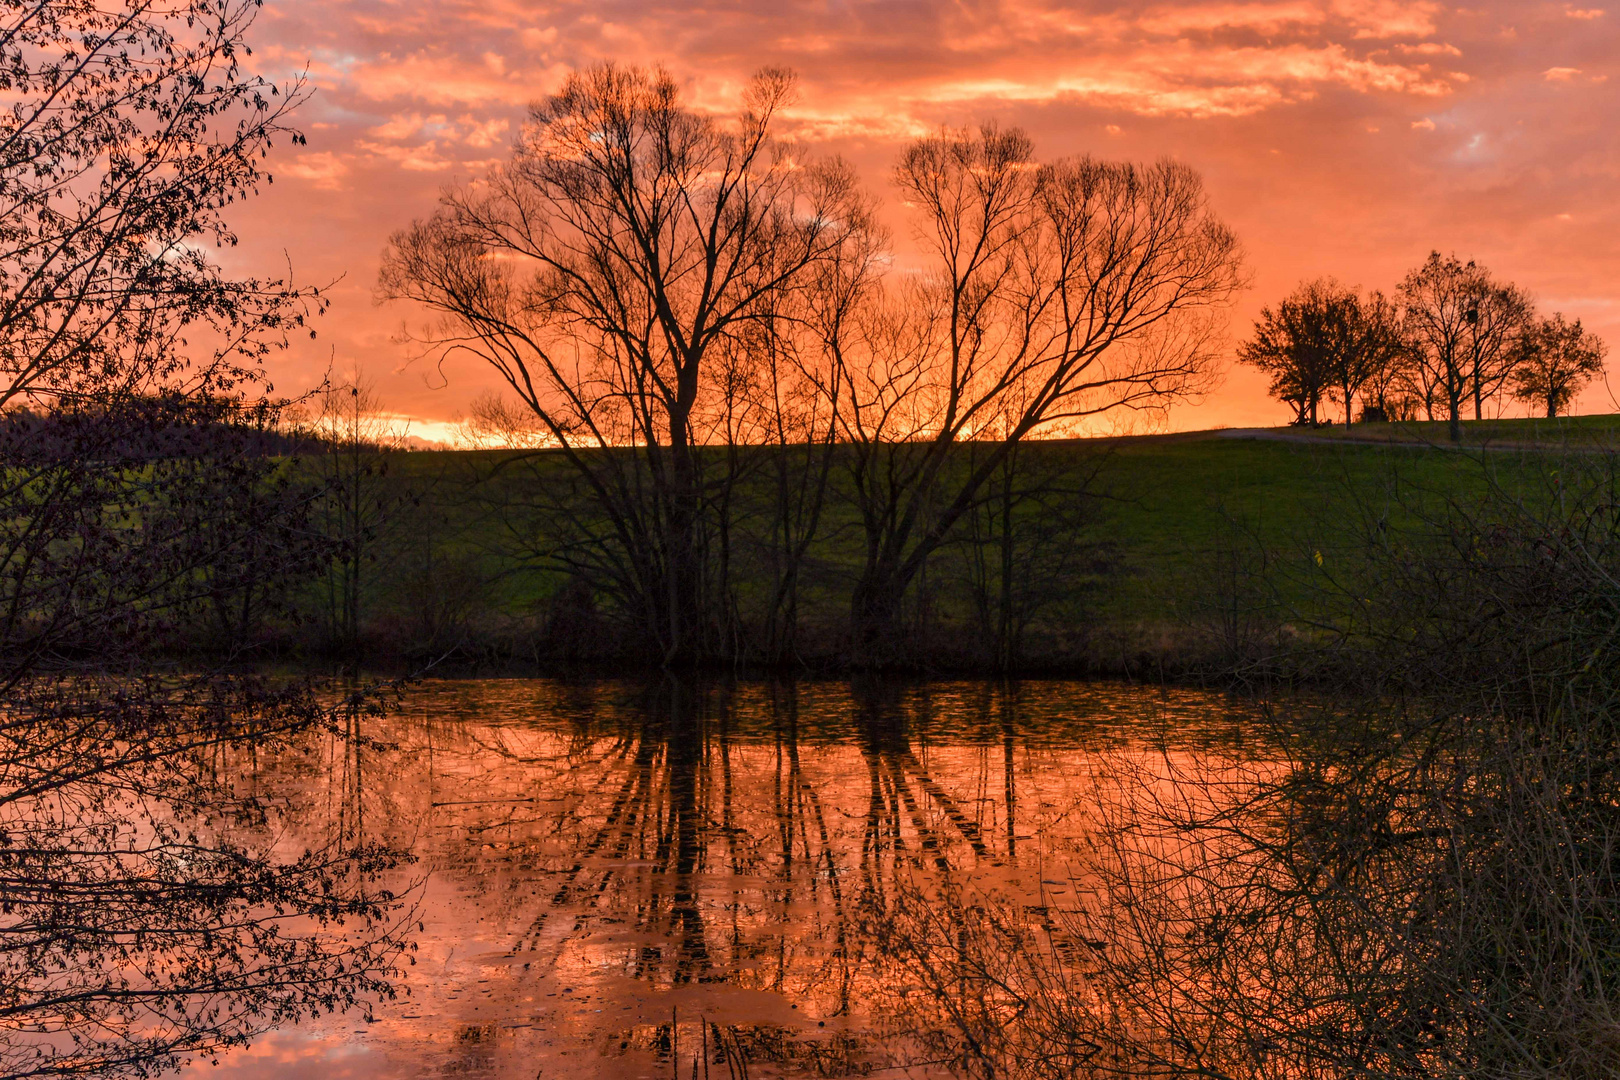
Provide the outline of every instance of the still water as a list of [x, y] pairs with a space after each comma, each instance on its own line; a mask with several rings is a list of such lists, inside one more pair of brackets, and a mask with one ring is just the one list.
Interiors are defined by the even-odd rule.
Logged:
[[411, 850], [418, 861], [405, 871], [416, 945], [397, 1001], [380, 1003], [370, 1024], [355, 1011], [275, 1033], [187, 1074], [231, 1080], [299, 1077], [748, 1077], [940, 1075], [886, 1007], [906, 994], [884, 957], [886, 898], [949, 877], [1025, 897], [1032, 911], [1072, 902], [1071, 866], [1099, 793], [1100, 761], [1126, 757], [1266, 752], [1256, 709], [1216, 694], [1085, 683], [747, 683], [705, 687], [602, 681], [480, 680], [430, 682], [411, 689], [398, 712], [363, 723], [370, 744], [355, 752], [339, 741], [263, 779], [284, 789], [310, 835], [337, 830]]

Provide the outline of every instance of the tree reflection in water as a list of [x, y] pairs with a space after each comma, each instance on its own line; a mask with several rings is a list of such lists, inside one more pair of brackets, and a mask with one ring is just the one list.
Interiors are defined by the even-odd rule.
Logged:
[[299, 807], [259, 781], [277, 770], [308, 771], [307, 753], [326, 742], [353, 748], [364, 700], [328, 709], [302, 688], [276, 689], [245, 679], [83, 678], [16, 685], [0, 704], [0, 1077], [152, 1075], [189, 1059], [246, 1044], [265, 1031], [376, 1002], [392, 993], [388, 979], [401, 946], [395, 896], [378, 879], [398, 862], [398, 853], [367, 841], [352, 822], [335, 832], [314, 831], [289, 844], [284, 832]]
[[[984, 684], [627, 684], [513, 680], [429, 684], [380, 729], [396, 749], [367, 753], [364, 816], [380, 841], [413, 847], [433, 869], [423, 901], [425, 932], [409, 1003], [382, 1014], [365, 1035], [370, 1075], [418, 1075], [446, 1071], [507, 1075], [617, 1076], [634, 1069], [688, 1071], [707, 1046], [712, 1068], [747, 1060], [751, 1075], [835, 1075], [914, 1060], [922, 1051], [893, 1008], [906, 988], [889, 941], [895, 904], [949, 875], [968, 875], [1011, 892], [1057, 891], [1040, 880], [1084, 831], [1089, 797], [1086, 763], [1102, 745], [1142, 745], [1168, 725], [1186, 740], [1236, 719], [1212, 696], [1054, 683], [1008, 688]], [[299, 1055], [336, 1054], [344, 1039], [333, 1030], [321, 1046], [287, 1046], [288, 1072]]]

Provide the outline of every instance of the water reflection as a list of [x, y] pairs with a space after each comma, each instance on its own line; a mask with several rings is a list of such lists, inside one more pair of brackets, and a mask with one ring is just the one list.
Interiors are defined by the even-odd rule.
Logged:
[[1045, 897], [1066, 891], [1062, 862], [1086, 828], [1089, 762], [1100, 751], [1127, 753], [1241, 741], [1251, 715], [1215, 695], [1074, 684], [753, 683], [709, 686], [515, 680], [431, 683], [408, 699], [404, 715], [375, 720], [375, 744], [319, 775], [267, 776], [344, 824], [416, 850], [430, 869], [410, 998], [363, 1029], [344, 1023], [285, 1032], [227, 1060], [227, 1076], [284, 1076], [316, 1067], [328, 1075], [683, 1076], [701, 1061], [729, 1076], [845, 1075], [910, 1063], [919, 1050], [874, 1004], [894, 991], [884, 955], [884, 912], [918, 882], [963, 873]]
[[[320, 791], [330, 770], [311, 771], [309, 751], [343, 743], [343, 724], [371, 706], [361, 698], [326, 710], [304, 689], [205, 677], [159, 679], [83, 678], [14, 686], [0, 709], [0, 1076], [153, 1076], [185, 1058], [243, 1042], [311, 1015], [332, 1015], [383, 996], [399, 949], [402, 906], [378, 878], [402, 867], [395, 851], [363, 843], [353, 827], [330, 831], [291, 810], [296, 801], [260, 787], [267, 760], [288, 776], [318, 775]], [[301, 835], [289, 840], [286, 827], [294, 821]]]

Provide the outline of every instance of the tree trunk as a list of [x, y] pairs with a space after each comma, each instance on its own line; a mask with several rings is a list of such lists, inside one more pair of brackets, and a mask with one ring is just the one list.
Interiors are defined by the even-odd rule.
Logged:
[[702, 506], [698, 452], [689, 439], [688, 422], [691, 407], [685, 403], [695, 396], [695, 390], [671, 404], [668, 493], [668, 527], [664, 560], [667, 598], [664, 664], [671, 666], [688, 665], [705, 658], [707, 620], [703, 595]]
[[668, 622], [665, 663], [669, 665], [687, 665], [703, 658], [703, 612], [698, 532], [698, 522], [684, 499], [677, 498], [671, 515], [667, 559]]
[[1461, 429], [1461, 387], [1457, 385], [1458, 380], [1454, 378], [1448, 381], [1448, 413], [1449, 425], [1448, 432], [1451, 443], [1460, 444], [1462, 440]]
[[1015, 560], [1013, 514], [1013, 456], [1009, 455], [1003, 469], [1000, 531], [1001, 559], [996, 668], [1003, 673], [1010, 672], [1015, 665], [1014, 631], [1014, 564]]
[[901, 608], [906, 582], [901, 581], [898, 567], [880, 564], [864, 571], [853, 592], [851, 606], [852, 660], [858, 668], [874, 668], [887, 666], [897, 657], [901, 618]]

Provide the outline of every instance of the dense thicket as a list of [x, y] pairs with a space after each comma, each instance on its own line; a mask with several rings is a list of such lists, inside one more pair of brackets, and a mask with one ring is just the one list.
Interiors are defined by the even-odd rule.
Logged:
[[963, 1073], [988, 1077], [1598, 1077], [1620, 1069], [1620, 1015], [1615, 1010], [1620, 892], [1620, 652], [1613, 633], [1620, 610], [1620, 474], [1606, 455], [1566, 459], [1547, 482], [1490, 482], [1482, 495], [1399, 493], [1406, 514], [1370, 504], [1362, 544], [1317, 577], [1310, 610], [1272, 613], [1309, 622], [1317, 636], [1299, 652], [1335, 671], [1336, 703], [1325, 727], [1279, 727], [1281, 753], [1123, 755], [1100, 770], [1099, 824], [1070, 874], [1081, 903], [1055, 916], [956, 882], [941, 893], [914, 891], [897, 900], [893, 956], [932, 991], [899, 1007]]

